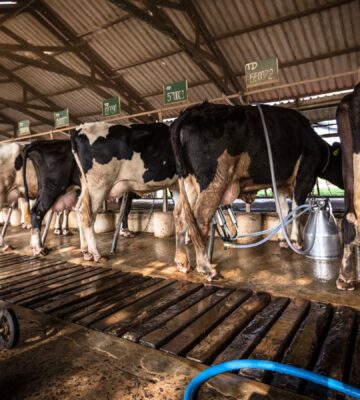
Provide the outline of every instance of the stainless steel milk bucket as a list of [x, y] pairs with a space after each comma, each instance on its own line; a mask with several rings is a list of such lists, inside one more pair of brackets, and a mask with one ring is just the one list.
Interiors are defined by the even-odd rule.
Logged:
[[335, 218], [334, 218], [330, 201], [327, 199], [320, 199], [315, 201], [304, 230], [304, 248], [307, 249], [313, 244], [308, 255], [310, 257], [316, 259], [331, 259], [340, 257], [341, 253], [341, 247], [340, 238]]

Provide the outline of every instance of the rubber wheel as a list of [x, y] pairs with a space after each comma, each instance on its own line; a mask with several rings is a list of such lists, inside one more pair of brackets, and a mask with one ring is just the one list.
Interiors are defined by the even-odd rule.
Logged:
[[12, 348], [17, 345], [19, 338], [19, 327], [18, 320], [15, 313], [12, 309], [4, 309], [0, 311], [0, 348], [4, 348], [8, 349]]

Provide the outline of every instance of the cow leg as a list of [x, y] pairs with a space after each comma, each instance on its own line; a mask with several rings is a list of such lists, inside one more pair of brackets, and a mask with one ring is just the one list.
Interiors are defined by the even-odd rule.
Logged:
[[32, 225], [31, 233], [31, 237], [30, 246], [32, 250], [34, 255], [46, 255], [47, 251], [45, 248], [41, 238], [41, 228], [43, 220], [46, 214], [51, 207], [54, 199], [52, 197], [39, 194], [38, 198], [31, 210], [31, 227]]
[[58, 236], [61, 235], [61, 218], [62, 212], [56, 212], [56, 217], [54, 229], [54, 234]]
[[70, 230], [69, 231], [69, 226], [68, 222], [69, 220], [69, 216], [70, 210], [64, 210], [63, 213], [62, 230], [62, 235], [65, 236], [71, 236], [72, 234]]
[[175, 262], [179, 271], [185, 273], [190, 272], [190, 266], [187, 248], [186, 245], [186, 236], [187, 230], [182, 200], [179, 198], [175, 205], [173, 215], [174, 213], [174, 217], [176, 236], [176, 243]]
[[344, 245], [344, 248], [342, 260], [338, 278], [337, 277], [336, 285], [339, 290], [355, 290], [355, 277], [353, 265], [353, 259], [354, 243], [356, 239], [356, 233], [357, 231], [355, 213], [347, 211], [345, 215], [342, 225]]
[[89, 192], [85, 183], [85, 185], [82, 185], [82, 191], [79, 202], [80, 208], [79, 206], [78, 210], [80, 217], [80, 223], [83, 229], [88, 248], [88, 253], [84, 253], [84, 259], [86, 260], [93, 259], [96, 263], [101, 259], [101, 255], [97, 248], [94, 229], [94, 224], [97, 213], [101, 207], [106, 197], [106, 193], [96, 193], [96, 196], [91, 197]]
[[119, 235], [128, 238], [134, 237], [134, 234], [128, 228], [128, 217], [131, 210], [132, 201], [135, 195], [131, 192], [129, 192], [126, 201], [125, 207], [124, 216], [122, 220]]
[[6, 245], [5, 241], [5, 237], [8, 226], [10, 222], [10, 218], [14, 207], [15, 205], [15, 200], [10, 206], [5, 220], [4, 223], [0, 236], [0, 247], [3, 247], [3, 251], [7, 251], [11, 249], [11, 247], [10, 245]]
[[21, 225], [23, 229], [29, 229], [32, 227], [31, 226], [30, 206], [28, 202], [26, 202], [24, 198], [19, 198], [18, 201], [18, 205], [21, 212]]
[[[280, 210], [283, 217], [284, 218], [288, 215], [288, 211], [289, 211], [286, 194], [282, 191], [279, 191], [279, 196]], [[281, 229], [278, 234], [279, 246], [282, 248], [288, 248], [288, 245], [286, 240], [284, 236], [283, 229]], [[279, 214], [279, 210], [277, 210], [278, 212]], [[284, 228], [287, 229], [287, 227]]]

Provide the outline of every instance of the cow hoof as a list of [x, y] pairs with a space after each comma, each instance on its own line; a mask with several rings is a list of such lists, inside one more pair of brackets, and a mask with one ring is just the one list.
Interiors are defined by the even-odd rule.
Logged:
[[11, 245], [4, 245], [3, 250], [3, 252], [9, 252], [14, 249]]
[[282, 239], [280, 240], [279, 241], [279, 247], [282, 248], [287, 248], [289, 247], [287, 242], [285, 241], [287, 240]]
[[119, 237], [120, 236], [127, 238], [131, 238], [135, 236], [133, 232], [132, 232], [128, 229], [121, 229], [119, 233]]
[[352, 291], [355, 290], [356, 286], [355, 282], [356, 281], [352, 280], [347, 281], [340, 277], [339, 277], [336, 282], [336, 286], [338, 290], [348, 291]]
[[59, 229], [54, 229], [54, 235], [58, 236], [61, 235], [61, 230]]
[[299, 250], [303, 250], [303, 248], [302, 244], [297, 243], [299, 242], [293, 241], [292, 242], [292, 243], [295, 249]]
[[100, 262], [104, 261], [108, 261], [108, 258], [100, 255], [100, 254], [96, 255], [93, 255], [93, 261], [97, 263]]
[[23, 223], [22, 226], [22, 228], [27, 230], [31, 229], [31, 224], [27, 224]]
[[83, 252], [83, 257], [85, 261], [93, 261], [94, 259], [94, 257], [91, 253], [87, 252]]
[[197, 272], [198, 272], [203, 275], [205, 275], [206, 279], [210, 282], [216, 277], [218, 273], [217, 272], [215, 268], [207, 266], [197, 266]]
[[184, 273], [185, 273], [185, 274], [190, 272], [190, 266], [187, 262], [187, 264], [180, 263], [177, 263], [177, 268], [179, 272]]
[[49, 251], [49, 249], [44, 247], [45, 248], [41, 248], [33, 249], [33, 256], [35, 257], [40, 256], [44, 256], [48, 255]]
[[74, 234], [69, 230], [62, 230], [62, 235], [65, 236], [71, 236]]

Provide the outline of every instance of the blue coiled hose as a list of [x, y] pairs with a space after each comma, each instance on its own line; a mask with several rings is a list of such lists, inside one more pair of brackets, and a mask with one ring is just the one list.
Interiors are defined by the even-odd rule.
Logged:
[[194, 400], [197, 392], [201, 385], [209, 379], [219, 374], [232, 371], [239, 370], [244, 368], [251, 369], [259, 369], [281, 373], [307, 380], [352, 397], [356, 399], [360, 399], [360, 389], [358, 389], [334, 379], [327, 377], [299, 368], [271, 361], [255, 360], [240, 360], [228, 361], [214, 366], [207, 369], [195, 377], [188, 386], [185, 392], [183, 400]]

